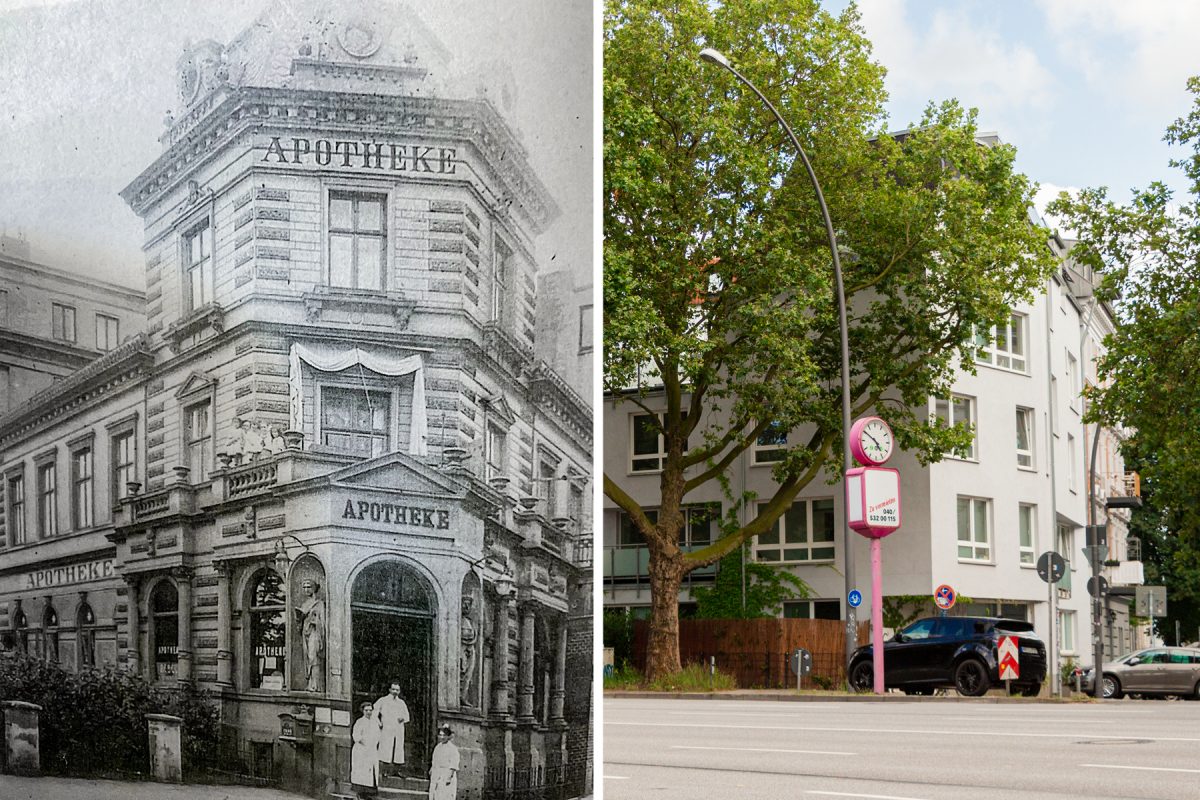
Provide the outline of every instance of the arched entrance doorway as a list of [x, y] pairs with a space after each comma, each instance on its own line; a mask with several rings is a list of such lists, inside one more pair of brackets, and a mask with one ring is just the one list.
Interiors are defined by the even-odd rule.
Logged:
[[433, 634], [434, 594], [431, 586], [415, 569], [399, 561], [383, 561], [368, 566], [354, 580], [351, 597], [353, 708], [365, 701], [373, 702], [387, 693], [391, 681], [398, 681], [411, 718], [405, 733], [406, 770], [422, 776], [427, 769], [433, 744], [436, 707], [436, 671]]

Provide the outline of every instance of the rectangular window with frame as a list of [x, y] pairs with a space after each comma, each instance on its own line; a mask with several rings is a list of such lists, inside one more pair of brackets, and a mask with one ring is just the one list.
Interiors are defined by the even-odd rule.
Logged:
[[787, 601], [783, 603], [782, 614], [783, 618], [798, 619], [812, 619], [837, 620], [841, 618], [840, 600], [800, 600], [798, 601]]
[[1073, 654], [1076, 650], [1076, 638], [1075, 634], [1076, 624], [1076, 611], [1059, 610], [1060, 640], [1060, 652], [1066, 654]]
[[1063, 576], [1056, 585], [1060, 589], [1070, 593], [1072, 586], [1072, 577], [1074, 570], [1074, 531], [1071, 526], [1059, 523], [1056, 527], [1056, 549], [1065, 561], [1065, 567]]
[[591, 352], [593, 349], [593, 306], [590, 304], [580, 306], [579, 327], [579, 350], [580, 354]]
[[987, 332], [976, 330], [976, 363], [992, 365], [999, 368], [1023, 373], [1027, 371], [1027, 316], [1014, 313], [1006, 324], [994, 327]]
[[[774, 524], [770, 531], [757, 536], [752, 545], [753, 559], [759, 562], [778, 563], [832, 562], [836, 557], [836, 529], [834, 513], [834, 502], [832, 498], [795, 501]], [[763, 501], [757, 505], [759, 513], [769, 504]]]
[[392, 392], [355, 388], [321, 386], [321, 441], [323, 445], [337, 451], [364, 457], [375, 457], [390, 451]]
[[185, 465], [190, 469], [191, 482], [201, 482], [207, 479], [212, 459], [212, 430], [211, 405], [208, 401], [185, 407], [184, 412], [184, 423]]
[[57, 497], [57, 467], [54, 461], [38, 464], [37, 472], [38, 508], [39, 536], [43, 538], [54, 537], [58, 532]]
[[[721, 512], [721, 506], [717, 503], [682, 506], [681, 511], [684, 516], [684, 523], [679, 536], [678, 545], [686, 551], [706, 546], [716, 539], [716, 528]], [[628, 514], [620, 512], [616, 544], [617, 548], [646, 547], [645, 541]], [[657, 523], [658, 509], [642, 509], [652, 525]]]
[[1016, 434], [1016, 452], [1017, 464], [1019, 468], [1031, 470], [1035, 469], [1034, 450], [1034, 411], [1029, 408], [1017, 407], [1015, 416]]
[[991, 562], [991, 503], [990, 499], [958, 496], [957, 501], [957, 552], [959, 561]]
[[111, 455], [113, 484], [111, 496], [117, 501], [124, 499], [129, 495], [128, 483], [137, 481], [136, 472], [136, 440], [134, 431], [129, 430], [115, 434], [111, 439]]
[[486, 479], [490, 480], [495, 477], [503, 477], [507, 475], [506, 469], [507, 457], [507, 433], [504, 429], [497, 425], [489, 423], [487, 429], [486, 452]]
[[118, 318], [98, 313], [96, 317], [96, 349], [103, 351], [108, 351], [116, 348], [120, 340]]
[[1018, 512], [1019, 524], [1019, 558], [1022, 565], [1034, 565], [1037, 559], [1036, 512], [1036, 505], [1026, 504], [1020, 504]]
[[[665, 425], [666, 415], [636, 414], [631, 416], [630, 433], [630, 472], [656, 472], [662, 469], [666, 459], [665, 438], [661, 430]], [[688, 448], [688, 444], [685, 440], [684, 453]]]
[[184, 233], [181, 253], [183, 269], [184, 303], [185, 311], [192, 311], [203, 307], [212, 301], [213, 276], [212, 271], [212, 228], [207, 218]]
[[372, 291], [386, 290], [387, 206], [386, 196], [382, 194], [336, 191], [329, 193], [329, 212], [328, 223], [329, 253], [328, 284], [333, 287]]
[[23, 472], [8, 475], [6, 485], [8, 545], [13, 546], [20, 545], [26, 543], [25, 485]]
[[1079, 482], [1078, 477], [1078, 457], [1075, 437], [1071, 434], [1067, 434], [1067, 451], [1068, 487], [1071, 492], [1077, 491]]
[[94, 524], [93, 453], [91, 446], [75, 449], [71, 454], [71, 500], [73, 529], [78, 530], [89, 528]]
[[1068, 385], [1070, 394], [1069, 397], [1069, 407], [1073, 410], [1079, 411], [1079, 406], [1081, 393], [1079, 363], [1075, 356], [1068, 351], [1066, 354]]
[[752, 448], [752, 464], [771, 464], [783, 460], [786, 454], [788, 431], [779, 424], [771, 422], [768, 426], [757, 438]]
[[934, 398], [934, 414], [947, 426], [961, 425], [970, 428], [972, 433], [971, 443], [966, 450], [953, 452], [946, 455], [967, 460], [978, 460], [975, 433], [975, 398], [963, 395], [954, 394], [949, 398]]
[[71, 306], [52, 302], [52, 337], [58, 341], [77, 342], [76, 317], [76, 309]]

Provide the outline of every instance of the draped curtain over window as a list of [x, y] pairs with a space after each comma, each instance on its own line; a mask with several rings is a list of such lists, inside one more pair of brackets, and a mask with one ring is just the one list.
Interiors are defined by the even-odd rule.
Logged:
[[303, 398], [301, 380], [301, 361], [321, 372], [338, 372], [357, 365], [381, 375], [393, 377], [413, 376], [413, 388], [411, 430], [408, 453], [414, 456], [425, 456], [427, 430], [422, 358], [418, 355], [400, 357], [393, 354], [372, 352], [355, 347], [348, 348], [322, 345], [307, 345], [293, 344], [290, 353], [289, 388], [293, 430], [303, 430]]

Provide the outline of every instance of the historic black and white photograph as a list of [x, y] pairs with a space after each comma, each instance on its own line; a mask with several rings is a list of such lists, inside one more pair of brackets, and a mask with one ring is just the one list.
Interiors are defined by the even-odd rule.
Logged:
[[183, 783], [195, 798], [574, 798], [592, 794], [593, 210], [593, 6], [583, 0], [222, 0], [218, 2], [13, 0], [0, 6], [0, 643], [3, 797], [160, 798], [158, 782]]

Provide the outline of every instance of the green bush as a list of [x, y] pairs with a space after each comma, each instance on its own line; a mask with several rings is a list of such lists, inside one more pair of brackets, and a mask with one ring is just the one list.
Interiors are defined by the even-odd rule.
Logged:
[[632, 659], [634, 618], [626, 610], [606, 610], [603, 615], [603, 646], [614, 648], [614, 664], [618, 667], [629, 663]]
[[0, 660], [0, 699], [32, 702], [42, 707], [39, 715], [40, 761], [45, 772], [83, 776], [148, 772], [149, 763], [146, 713], [162, 713], [181, 717], [184, 771], [206, 767], [216, 758], [219, 729], [218, 711], [205, 693], [189, 685], [173, 690], [154, 687], [140, 677], [125, 671], [92, 669], [73, 673], [37, 659], [19, 657]]
[[665, 692], [691, 692], [728, 691], [738, 688], [734, 676], [720, 671], [710, 674], [708, 666], [696, 663], [688, 665], [680, 672], [673, 675], [662, 677], [652, 683], [647, 683], [644, 675], [637, 669], [627, 665], [620, 666], [611, 675], [604, 677], [604, 688], [616, 690], [643, 690]]
[[643, 689], [645, 682], [643, 674], [638, 670], [627, 663], [621, 663], [611, 674], [604, 677], [604, 689], [627, 690]]

